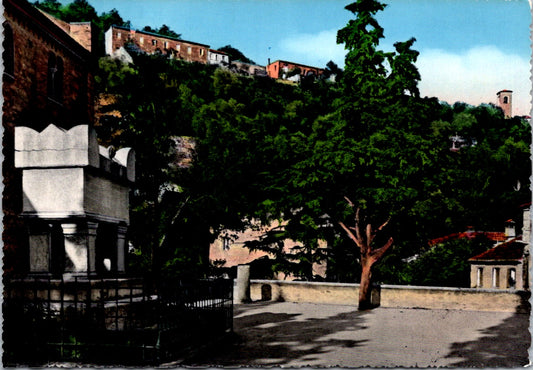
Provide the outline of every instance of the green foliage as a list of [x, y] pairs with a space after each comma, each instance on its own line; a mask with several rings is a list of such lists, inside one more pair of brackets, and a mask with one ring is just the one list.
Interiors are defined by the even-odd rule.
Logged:
[[87, 22], [96, 21], [98, 18], [97, 14], [93, 6], [89, 4], [88, 0], [75, 0], [62, 8], [61, 14], [61, 19], [62, 19], [68, 22]]
[[61, 7], [62, 7], [61, 3], [57, 0], [44, 0], [42, 1], [36, 1], [35, 0], [34, 5], [40, 9], [52, 15], [57, 17], [60, 16], [61, 12]]
[[230, 45], [227, 45], [217, 49], [220, 51], [222, 51], [228, 54], [230, 58], [230, 61], [240, 61], [246, 63], [252, 64], [256, 64], [254, 61], [248, 58], [239, 50], [235, 48]]
[[458, 239], [437, 245], [425, 252], [421, 253], [417, 259], [407, 265], [406, 274], [408, 277], [408, 283], [415, 285], [435, 286], [458, 287], [470, 287], [470, 266], [468, 259], [490, 248], [493, 243], [484, 237], [477, 237], [474, 239]]
[[166, 36], [178, 39], [181, 38], [181, 34], [179, 34], [172, 30], [165, 24], [163, 24], [160, 28], [156, 29], [153, 29], [153, 28], [149, 26], [145, 26], [142, 30], [143, 31], [154, 33], [164, 36]]

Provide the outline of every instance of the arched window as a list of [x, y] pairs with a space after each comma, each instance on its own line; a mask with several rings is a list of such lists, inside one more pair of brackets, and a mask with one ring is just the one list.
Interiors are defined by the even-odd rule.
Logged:
[[54, 54], [50, 52], [48, 62], [48, 68], [47, 87], [48, 97], [54, 100], [59, 102], [62, 100], [63, 76], [63, 63], [62, 58], [58, 57]]
[[14, 76], [14, 69], [15, 65], [14, 54], [14, 47], [13, 30], [8, 22], [3, 22], [4, 30], [3, 53], [4, 69], [4, 73], [10, 76]]
[[508, 98], [506, 95], [503, 99], [503, 104], [508, 104]]

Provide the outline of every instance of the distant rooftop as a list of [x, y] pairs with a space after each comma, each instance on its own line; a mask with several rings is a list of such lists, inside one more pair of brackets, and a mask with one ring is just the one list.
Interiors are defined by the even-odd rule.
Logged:
[[469, 259], [469, 261], [518, 261], [522, 260], [524, 256], [524, 252], [525, 244], [517, 239], [513, 239], [508, 242], [500, 244], [488, 250]]
[[209, 45], [183, 39], [160, 34], [151, 32], [133, 29], [128, 28], [122, 26], [112, 25], [113, 28], [121, 29], [127, 31], [132, 31], [136, 33], [139, 33], [157, 37], [164, 38], [171, 40], [183, 42], [197, 45], [202, 46], [209, 48], [210, 47]]

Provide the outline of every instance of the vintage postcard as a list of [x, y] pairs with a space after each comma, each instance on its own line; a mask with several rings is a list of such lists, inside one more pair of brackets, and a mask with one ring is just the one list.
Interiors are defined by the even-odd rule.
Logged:
[[531, 225], [531, 1], [516, 0], [3, 0], [2, 238], [3, 244], [3, 366], [8, 367], [307, 367], [520, 367], [530, 365]]

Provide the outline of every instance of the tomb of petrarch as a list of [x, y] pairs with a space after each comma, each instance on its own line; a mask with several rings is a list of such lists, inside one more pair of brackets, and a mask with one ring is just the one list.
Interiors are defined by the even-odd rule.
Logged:
[[129, 223], [129, 198], [130, 188], [135, 179], [135, 155], [131, 148], [113, 149], [99, 146], [94, 129], [88, 125], [77, 125], [67, 130], [51, 124], [40, 132], [25, 126], [15, 127], [15, 167], [22, 169], [23, 207], [22, 216], [27, 226], [29, 241], [29, 271], [31, 275], [66, 276], [110, 276], [124, 274], [126, 265], [126, 234]]

